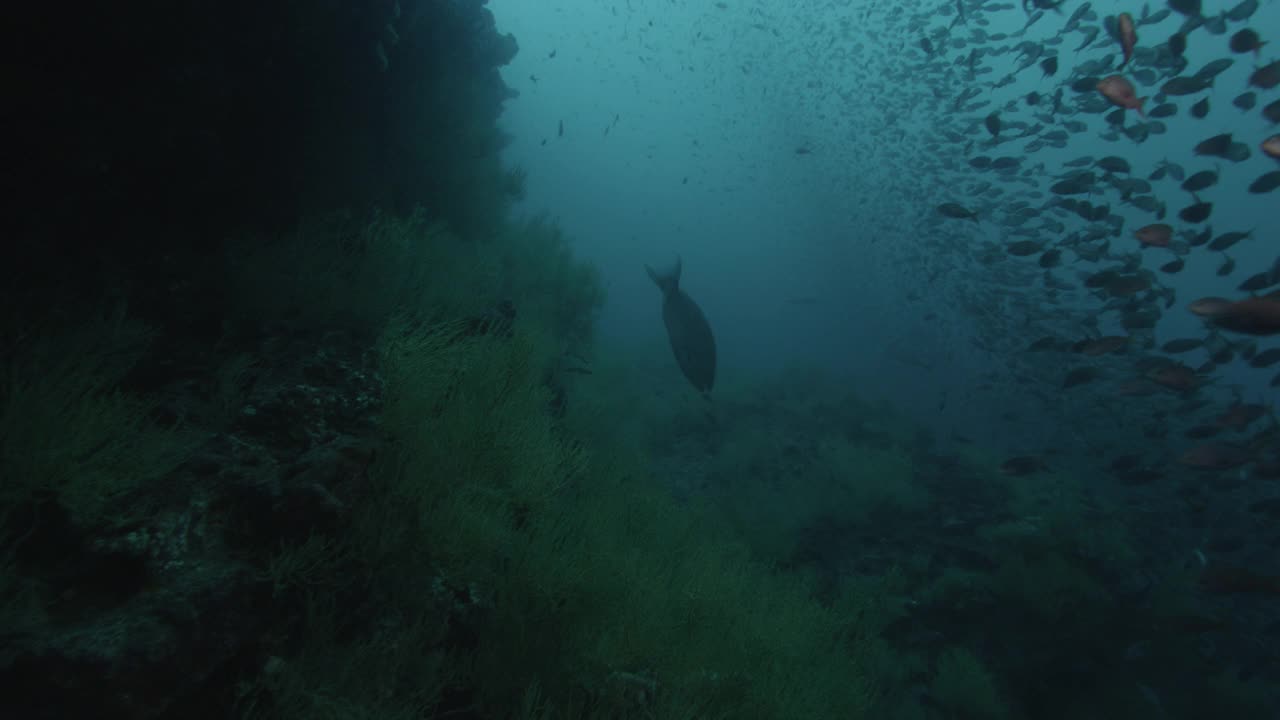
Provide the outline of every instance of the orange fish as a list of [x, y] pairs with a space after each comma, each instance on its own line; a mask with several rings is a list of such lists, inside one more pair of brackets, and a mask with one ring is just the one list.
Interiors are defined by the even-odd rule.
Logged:
[[1138, 98], [1134, 86], [1121, 75], [1113, 75], [1102, 79], [1097, 85], [1097, 90], [1113, 104], [1121, 108], [1137, 110], [1141, 116], [1145, 117], [1143, 106], [1147, 98]]
[[1262, 142], [1260, 146], [1263, 152], [1273, 158], [1280, 159], [1280, 133], [1269, 137]]

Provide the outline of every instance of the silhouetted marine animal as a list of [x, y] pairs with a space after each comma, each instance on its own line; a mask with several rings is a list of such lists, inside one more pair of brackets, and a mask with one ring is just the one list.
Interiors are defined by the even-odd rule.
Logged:
[[674, 268], [667, 274], [659, 274], [646, 264], [647, 273], [663, 292], [663, 317], [675, 357], [683, 373], [696, 389], [703, 393], [709, 393], [714, 383], [716, 364], [716, 351], [715, 342], [710, 326], [699, 306], [679, 286], [682, 269], [681, 260], [678, 256]]

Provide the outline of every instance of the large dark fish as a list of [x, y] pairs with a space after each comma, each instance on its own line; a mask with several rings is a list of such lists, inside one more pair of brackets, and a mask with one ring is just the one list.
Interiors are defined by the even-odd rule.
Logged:
[[716, 352], [715, 341], [710, 326], [699, 306], [678, 286], [683, 267], [678, 256], [674, 267], [668, 274], [660, 274], [646, 265], [647, 273], [663, 292], [663, 317], [668, 333], [673, 352], [683, 373], [696, 389], [705, 394], [713, 388], [716, 366]]

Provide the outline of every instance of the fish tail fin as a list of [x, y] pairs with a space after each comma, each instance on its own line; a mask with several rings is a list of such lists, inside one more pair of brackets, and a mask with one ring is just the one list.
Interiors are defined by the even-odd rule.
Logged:
[[682, 259], [677, 255], [676, 263], [672, 269], [665, 273], [661, 273], [646, 264], [645, 268], [650, 278], [662, 291], [664, 295], [678, 290], [680, 277], [682, 272]]

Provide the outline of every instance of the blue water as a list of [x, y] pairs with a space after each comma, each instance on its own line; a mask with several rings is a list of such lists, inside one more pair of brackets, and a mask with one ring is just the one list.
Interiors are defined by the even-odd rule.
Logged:
[[[1155, 342], [1205, 333], [1184, 305], [1201, 295], [1243, 296], [1234, 287], [1275, 260], [1276, 195], [1249, 195], [1244, 187], [1277, 164], [1257, 150], [1270, 128], [1260, 110], [1278, 94], [1258, 89], [1259, 104], [1248, 113], [1231, 106], [1256, 64], [1251, 55], [1231, 55], [1226, 42], [1238, 28], [1280, 28], [1280, 3], [1265, 3], [1251, 19], [1215, 36], [1203, 27], [1189, 33], [1186, 75], [1218, 57], [1235, 59], [1210, 91], [1173, 100], [1181, 110], [1144, 143], [1102, 141], [1103, 114], [1057, 115], [1090, 124], [1063, 148], [1025, 152], [1029, 138], [986, 148], [985, 114], [1035, 90], [1049, 97], [1079, 63], [1120, 54], [1103, 33], [1086, 51], [1073, 52], [1083, 36], [1072, 32], [1055, 48], [1061, 69], [1049, 79], [1033, 64], [1002, 89], [990, 86], [1014, 68], [1017, 51], [982, 57], [976, 81], [952, 65], [976, 47], [992, 49], [1052, 38], [1080, 3], [1066, 2], [1063, 14], [1048, 12], [1023, 36], [975, 42], [973, 32], [1017, 34], [1029, 17], [1018, 3], [990, 3], [953, 28], [950, 38], [970, 38], [963, 50], [947, 48], [935, 33], [952, 23], [954, 3], [833, 2], [805, 4], [629, 2], [617, 3], [492, 1], [500, 30], [515, 34], [522, 49], [503, 77], [521, 95], [507, 104], [503, 124], [514, 138], [506, 156], [529, 171], [526, 209], [557, 215], [583, 255], [598, 265], [610, 292], [601, 323], [601, 337], [637, 352], [663, 348], [657, 295], [641, 266], [684, 257], [684, 285], [701, 303], [717, 332], [726, 382], [784, 368], [816, 366], [847, 375], [860, 392], [885, 399], [942, 433], [963, 429], [1012, 446], [1068, 439], [1096, 412], [1091, 395], [1112, 393], [1123, 373], [1065, 399], [1055, 386], [1074, 359], [1026, 358], [1021, 349], [1044, 333], [1083, 339], [1086, 331], [1063, 317], [1089, 316], [1103, 303], [1078, 289], [1049, 306], [1034, 255], [984, 266], [972, 257], [982, 242], [1013, 239], [995, 222], [940, 221], [933, 208], [944, 200], [1007, 206], [1028, 186], [997, 183], [1007, 193], [993, 204], [967, 199], [962, 189], [997, 177], [964, 164], [972, 155], [1017, 155], [1043, 191], [1074, 157], [1121, 155], [1143, 179], [1166, 157], [1191, 172], [1221, 166], [1221, 181], [1200, 195], [1216, 204], [1209, 222], [1215, 233], [1254, 228], [1254, 236], [1230, 250], [1238, 269], [1226, 279], [1214, 275], [1223, 258], [1203, 247], [1193, 249], [1180, 276], [1158, 275], [1178, 296], [1155, 329]], [[1250, 400], [1270, 399], [1270, 373], [1237, 362], [1216, 370], [1220, 388], [1236, 384]], [[1241, 164], [1191, 156], [1194, 143], [1224, 131], [1249, 144], [1254, 156]], [[1112, 190], [1106, 199], [1127, 221], [1112, 251], [1136, 251], [1132, 231], [1156, 218], [1121, 204]], [[1138, 28], [1140, 50], [1164, 43], [1184, 19], [1173, 12], [1166, 20]], [[1169, 179], [1155, 184], [1172, 224], [1190, 197]], [[1142, 3], [1095, 2], [1089, 28], [1123, 9], [1141, 18]], [[954, 97], [973, 86], [993, 104], [973, 112], [954, 112]], [[1101, 270], [1066, 253], [1056, 278], [1080, 286], [1076, 273]], [[1005, 124], [1036, 121], [1020, 101], [1001, 115]], [[1173, 258], [1167, 251], [1147, 249], [1142, 266], [1152, 270]], [[1203, 121], [1189, 116], [1190, 105], [1205, 96], [1213, 108]], [[1009, 411], [1034, 420], [1010, 429], [993, 419]], [[928, 59], [917, 44], [929, 34], [943, 59]], [[1099, 321], [1102, 334], [1120, 332], [1113, 312]], [[1205, 2], [1204, 13], [1214, 15], [1236, 4]], [[1196, 367], [1206, 358], [1198, 351], [1178, 358]], [[1064, 235], [1085, 225], [1072, 215]], [[1275, 59], [1268, 45], [1259, 60]]]

